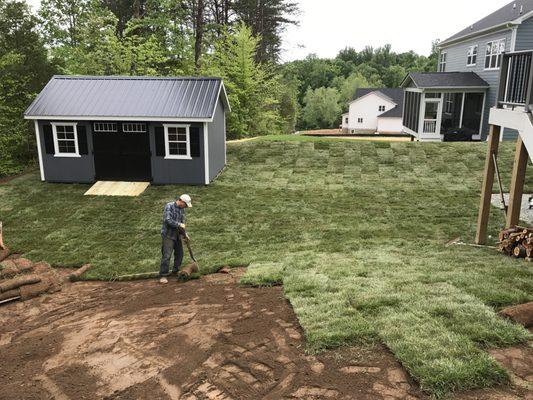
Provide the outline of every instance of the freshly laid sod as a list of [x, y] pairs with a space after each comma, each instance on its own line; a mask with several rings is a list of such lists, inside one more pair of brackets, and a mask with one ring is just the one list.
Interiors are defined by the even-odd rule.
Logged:
[[[36, 260], [44, 260], [64, 266], [94, 263], [88, 278], [111, 279], [119, 275], [158, 270], [161, 214], [164, 204], [183, 192], [191, 193], [195, 206], [187, 213], [194, 250], [205, 274], [223, 265], [250, 265], [250, 271], [243, 281], [248, 284], [267, 285], [281, 282], [306, 332], [310, 351], [380, 341], [384, 342], [425, 389], [438, 396], [454, 391], [488, 386], [507, 381], [507, 373], [482, 349], [512, 345], [529, 340], [528, 331], [496, 316], [496, 308], [533, 300], [533, 270], [530, 264], [502, 256], [492, 249], [444, 245], [457, 236], [471, 242], [474, 236], [486, 143], [444, 144], [355, 142], [299, 138], [283, 141], [276, 137], [228, 146], [228, 168], [211, 187], [151, 187], [139, 198], [84, 197], [87, 185], [41, 184], [36, 175], [29, 175], [0, 186], [0, 218], [5, 224], [5, 240], [10, 246]], [[509, 182], [514, 143], [503, 143], [500, 160], [505, 184]], [[494, 237], [504, 222], [500, 210], [493, 209], [490, 232]], [[533, 190], [531, 174], [528, 175], [527, 190]]]

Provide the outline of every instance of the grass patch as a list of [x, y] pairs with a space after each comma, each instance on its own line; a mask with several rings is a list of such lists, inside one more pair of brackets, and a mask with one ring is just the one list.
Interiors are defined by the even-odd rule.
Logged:
[[[26, 252], [30, 258], [67, 266], [93, 262], [90, 279], [111, 279], [119, 275], [157, 270], [160, 256], [160, 223], [164, 204], [182, 192], [191, 193], [196, 206], [187, 213], [194, 251], [204, 274], [216, 271], [222, 265], [251, 265], [242, 283], [268, 286], [281, 282], [305, 331], [310, 352], [345, 345], [384, 342], [425, 389], [439, 395], [458, 390], [488, 386], [507, 381], [507, 375], [483, 349], [506, 346], [527, 341], [529, 332], [496, 316], [495, 308], [533, 300], [533, 271], [529, 264], [502, 256], [492, 250], [456, 246], [444, 247], [444, 243], [457, 236], [473, 241], [477, 216], [486, 143], [414, 143], [360, 142], [300, 137], [286, 141], [273, 137], [228, 146], [228, 166], [223, 175], [210, 187], [165, 186], [151, 187], [138, 198], [83, 197], [88, 185], [42, 184], [35, 173], [0, 186], [0, 219], [5, 222], [5, 240], [14, 250]], [[504, 182], [509, 183], [514, 143], [502, 143], [499, 159]], [[500, 210], [492, 210], [490, 232], [494, 238], [504, 223]], [[533, 190], [533, 174], [527, 173], [526, 192]]]
[[279, 263], [253, 263], [247, 267], [247, 272], [240, 282], [242, 285], [266, 287], [281, 285], [283, 282], [283, 265]]

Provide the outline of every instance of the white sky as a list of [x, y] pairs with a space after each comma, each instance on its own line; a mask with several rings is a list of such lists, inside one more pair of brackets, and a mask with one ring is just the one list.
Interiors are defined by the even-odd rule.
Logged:
[[447, 0], [443, 1], [427, 0], [298, 0], [301, 11], [299, 26], [288, 28], [285, 34], [283, 61], [289, 61], [303, 58], [310, 53], [315, 53], [321, 57], [335, 57], [339, 51], [346, 47], [352, 47], [360, 51], [367, 45], [377, 47], [390, 43], [394, 51], [401, 52], [412, 50], [420, 54], [429, 55], [432, 41], [436, 39], [444, 40], [482, 18], [511, 2], [511, 0]]
[[[284, 35], [282, 60], [287, 61], [301, 59], [311, 53], [315, 53], [321, 57], [335, 57], [339, 51], [346, 47], [352, 47], [360, 51], [367, 45], [378, 47], [390, 43], [394, 51], [401, 52], [412, 50], [420, 54], [429, 55], [431, 48], [431, 42], [435, 39], [445, 39], [508, 3], [512, 0], [448, 0], [444, 1], [426, 0], [295, 0], [300, 4], [301, 14], [295, 17], [300, 21], [299, 26], [289, 27]], [[26, 0], [36, 9], [41, 0]]]

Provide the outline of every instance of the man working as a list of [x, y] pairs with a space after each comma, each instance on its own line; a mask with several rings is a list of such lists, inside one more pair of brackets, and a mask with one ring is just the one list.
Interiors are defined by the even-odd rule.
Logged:
[[183, 259], [183, 247], [181, 237], [186, 235], [185, 226], [185, 208], [192, 208], [192, 201], [190, 195], [183, 194], [174, 201], [167, 204], [164, 210], [162, 228], [161, 232], [162, 236], [162, 258], [160, 266], [160, 283], [164, 284], [168, 283], [169, 269], [170, 259], [174, 251], [174, 265], [172, 273], [177, 274]]

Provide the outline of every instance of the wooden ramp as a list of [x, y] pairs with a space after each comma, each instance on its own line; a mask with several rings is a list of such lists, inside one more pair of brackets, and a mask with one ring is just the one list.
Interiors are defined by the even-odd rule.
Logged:
[[150, 184], [149, 182], [130, 182], [108, 181], [97, 181], [84, 195], [99, 196], [121, 196], [134, 197], [138, 196], [143, 193]]

